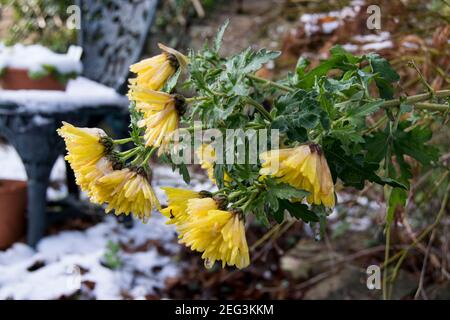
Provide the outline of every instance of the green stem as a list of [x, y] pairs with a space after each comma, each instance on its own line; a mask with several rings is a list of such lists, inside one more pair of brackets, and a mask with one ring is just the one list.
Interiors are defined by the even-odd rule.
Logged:
[[186, 130], [191, 133], [197, 130], [205, 130], [209, 128], [206, 126], [198, 126], [196, 127], [190, 127], [184, 128], [180, 128], [180, 130]]
[[154, 148], [151, 148], [149, 152], [148, 151], [144, 158], [142, 162], [141, 161], [141, 165], [147, 164], [154, 152], [159, 148], [156, 147], [152, 147]]
[[244, 197], [237, 201], [232, 204], [233, 207], [238, 207], [242, 204], [246, 202], [247, 199]]
[[247, 98], [247, 102], [255, 107], [268, 121], [272, 121], [273, 120], [272, 117], [268, 111], [263, 106], [253, 99], [249, 97]]
[[427, 228], [417, 237], [413, 243], [412, 243], [406, 248], [400, 251], [396, 254], [391, 257], [388, 261], [385, 261], [381, 267], [385, 268], [391, 263], [397, 259], [401, 258], [402, 262], [409, 251], [422, 241], [424, 237], [430, 233], [439, 223], [446, 211], [445, 210], [447, 203], [450, 191], [450, 184], [448, 184], [446, 190], [443, 200], [442, 199], [440, 210], [434, 222]]
[[[420, 94], [407, 97], [405, 99], [401, 99], [399, 98], [385, 101], [382, 105], [384, 107], [394, 107], [399, 105], [404, 102], [404, 103], [413, 104], [431, 99], [432, 97], [436, 97], [441, 98], [450, 96], [450, 89], [446, 89], [448, 90], [441, 90], [433, 92], [425, 93]], [[427, 108], [421, 108], [424, 109], [429, 109]]]
[[258, 192], [253, 192], [245, 203], [241, 208], [243, 212], [245, 212], [247, 208], [257, 196], [260, 193]]
[[423, 110], [436, 111], [445, 112], [450, 110], [450, 106], [449, 105], [430, 103], [423, 102], [421, 103], [416, 103], [414, 108], [419, 110]]
[[228, 195], [228, 199], [231, 200], [235, 198], [240, 196], [243, 192], [244, 191], [236, 191], [234, 192], [233, 192]]
[[250, 247], [250, 251], [252, 251], [252, 252], [263, 243], [267, 240], [274, 234], [286, 223], [287, 223], [287, 220], [283, 220], [280, 224], [278, 224], [273, 227], [267, 232]]
[[294, 89], [289, 87], [275, 82], [264, 78], [262, 78], [252, 74], [247, 74], [246, 77], [255, 81], [266, 84], [284, 91], [290, 92], [294, 92], [296, 90]]
[[[387, 261], [389, 260], [390, 243], [391, 229], [391, 223], [386, 224], [386, 231], [385, 229], [386, 235], [386, 240], [385, 251], [384, 260]], [[387, 284], [388, 284], [387, 280], [388, 276], [388, 271], [386, 267], [383, 272], [382, 291], [383, 296], [383, 300], [388, 300], [388, 291]]]
[[137, 163], [141, 163], [141, 159], [142, 159], [144, 153], [140, 152], [142, 153], [140, 153], [135, 157], [136, 158], [132, 160], [130, 164], [133, 165], [133, 166], [139, 164]]
[[113, 143], [116, 144], [124, 144], [132, 141], [132, 138], [130, 137], [128, 138], [121, 139], [115, 140], [113, 140]]
[[185, 98], [185, 102], [188, 103], [196, 102], [199, 101], [203, 101], [209, 99], [209, 97], [205, 96], [197, 96], [195, 97]]
[[[449, 195], [450, 191], [450, 184], [448, 184], [446, 190], [443, 200], [442, 200], [440, 209], [436, 218], [432, 225], [425, 229], [425, 231], [420, 234], [413, 243], [403, 250], [399, 252], [401, 254], [396, 256], [400, 257], [397, 263], [394, 268], [393, 273], [391, 278], [391, 282], [395, 282], [398, 276], [399, 270], [403, 262], [406, 258], [410, 250], [414, 247], [427, 235], [435, 229], [446, 212], [445, 208], [446, 208]], [[395, 256], [391, 257], [394, 258]]]
[[125, 151], [121, 153], [119, 153], [119, 156], [122, 161], [126, 161], [128, 159], [132, 157], [137, 153], [139, 152], [139, 147], [135, 147], [135, 148]]

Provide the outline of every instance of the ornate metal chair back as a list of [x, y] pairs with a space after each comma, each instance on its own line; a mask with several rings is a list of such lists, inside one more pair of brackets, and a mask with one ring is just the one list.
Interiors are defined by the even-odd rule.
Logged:
[[126, 84], [129, 71], [129, 65], [136, 62], [139, 58], [145, 45], [146, 39], [156, 11], [158, 0], [78, 0], [77, 3], [81, 10], [81, 29], [78, 34], [78, 44], [83, 47], [83, 54], [82, 58], [85, 77], [113, 88], [120, 93], [126, 93]]

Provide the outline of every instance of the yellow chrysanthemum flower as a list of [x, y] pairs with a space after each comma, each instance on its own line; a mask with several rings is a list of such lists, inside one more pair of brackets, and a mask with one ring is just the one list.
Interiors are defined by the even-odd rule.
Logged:
[[274, 150], [261, 154], [260, 158], [263, 162], [260, 174], [263, 176], [271, 175], [278, 178], [282, 181], [288, 183], [297, 188], [306, 190], [311, 194], [306, 198], [309, 203], [318, 205], [322, 204], [332, 208], [335, 204], [334, 185], [327, 162], [319, 145], [314, 144], [310, 144], [288, 149]]
[[216, 261], [222, 261], [222, 268], [226, 265], [235, 266], [240, 269], [248, 266], [250, 262], [249, 252], [245, 234], [245, 227], [243, 221], [240, 219], [239, 214], [221, 210], [210, 210], [203, 216], [199, 216], [189, 221], [183, 226], [184, 230], [180, 242], [185, 244], [193, 250], [203, 252], [202, 257], [205, 261], [205, 266], [210, 269]]
[[201, 197], [200, 193], [195, 191], [183, 189], [167, 187], [160, 188], [165, 191], [168, 199], [168, 206], [160, 211], [165, 216], [170, 219], [167, 223], [179, 225], [183, 223], [187, 220], [188, 216], [187, 212], [186, 212], [189, 199], [196, 199]]
[[211, 210], [215, 210], [219, 209], [218, 206], [217, 202], [212, 198], [211, 197], [207, 197], [207, 198], [196, 199], [192, 199], [188, 200], [187, 208], [186, 211], [190, 219], [194, 219], [199, 218], [206, 216], [209, 211]]
[[64, 138], [68, 153], [65, 158], [69, 163], [75, 174], [76, 182], [84, 192], [86, 192], [91, 196], [93, 187], [98, 180], [106, 174], [112, 171], [112, 165], [107, 158], [107, 154], [112, 150], [112, 144], [104, 131], [97, 128], [79, 128], [63, 121], [63, 126], [57, 130], [58, 134]]
[[145, 59], [137, 63], [130, 66], [130, 71], [137, 74], [136, 78], [130, 79], [130, 83], [148, 88], [154, 90], [160, 90], [168, 79], [174, 74], [180, 65], [184, 66], [187, 62], [187, 58], [179, 52], [171, 48], [166, 47], [159, 43], [159, 46], [163, 53], [153, 57]]
[[[216, 183], [216, 180], [214, 176], [214, 165], [217, 159], [215, 148], [210, 144], [201, 144], [196, 151], [196, 154], [198, 158], [200, 163], [199, 163], [202, 169], [206, 170], [208, 177], [212, 181], [210, 182]], [[224, 182], [230, 182], [231, 178], [226, 172], [224, 175]]]
[[160, 204], [150, 184], [146, 173], [141, 169], [135, 169], [125, 168], [120, 170], [116, 170], [99, 179], [94, 189], [94, 197], [98, 203], [107, 203], [106, 213], [114, 209], [116, 215], [123, 214], [129, 215], [131, 213], [145, 222], [152, 212], [153, 208], [160, 210]]
[[155, 91], [138, 86], [132, 86], [129, 93], [129, 99], [136, 101], [136, 109], [144, 114], [143, 119], [138, 122], [139, 127], [145, 128], [144, 138], [147, 146], [164, 147], [161, 149], [166, 149], [166, 144], [170, 142], [170, 135], [177, 130], [179, 125], [179, 115], [183, 113], [184, 109], [184, 99], [177, 95], [172, 95], [162, 92]]

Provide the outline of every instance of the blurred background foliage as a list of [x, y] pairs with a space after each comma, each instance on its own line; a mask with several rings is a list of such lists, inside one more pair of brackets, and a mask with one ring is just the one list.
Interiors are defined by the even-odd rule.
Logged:
[[[76, 30], [67, 28], [66, 22], [69, 16], [66, 9], [76, 2], [72, 0], [0, 0], [0, 39], [6, 45], [12, 45], [18, 43], [39, 43], [57, 52], [65, 52], [70, 44], [76, 43], [77, 35]], [[206, 0], [168, 0], [159, 2], [158, 10], [149, 37], [148, 48], [149, 52], [156, 47], [156, 42], [163, 42], [173, 47], [186, 47], [189, 43], [189, 37], [186, 37], [190, 25], [197, 19], [205, 18], [206, 12], [222, 1]]]
[[66, 27], [66, 21], [68, 17], [67, 8], [74, 3], [69, 0], [0, 0], [0, 10], [1, 20], [9, 20], [10, 26], [2, 39], [5, 45], [12, 45], [16, 43], [39, 43], [57, 52], [65, 52], [70, 44], [76, 42], [76, 30], [71, 30]]

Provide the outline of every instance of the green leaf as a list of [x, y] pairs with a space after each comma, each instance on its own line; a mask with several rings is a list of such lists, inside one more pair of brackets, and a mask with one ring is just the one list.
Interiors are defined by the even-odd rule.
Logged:
[[379, 163], [368, 161], [364, 154], [354, 151], [351, 153], [347, 153], [340, 141], [329, 137], [324, 140], [324, 152], [334, 180], [335, 182], [338, 177], [343, 182], [345, 186], [351, 186], [360, 189], [364, 189], [365, 180], [383, 185], [387, 184], [395, 187], [406, 188], [406, 186], [395, 180], [380, 177], [376, 173], [379, 168]]
[[369, 62], [374, 73], [377, 73], [375, 80], [377, 86], [380, 93], [380, 97], [384, 99], [392, 99], [394, 95], [394, 91], [392, 85], [392, 83], [399, 81], [400, 77], [397, 72], [393, 69], [387, 60], [375, 53], [371, 53], [366, 56]]
[[270, 61], [275, 59], [279, 57], [281, 53], [281, 52], [277, 51], [273, 51], [267, 50], [263, 48], [264, 49], [261, 49], [253, 55], [252, 56], [246, 66], [242, 69], [242, 73], [249, 73], [257, 71], [262, 68], [262, 66]]
[[301, 89], [294, 92], [280, 97], [276, 100], [274, 105], [278, 115], [271, 124], [272, 129], [278, 129], [282, 133], [287, 134], [288, 138], [295, 141], [303, 142], [308, 140], [307, 131], [313, 129], [319, 124], [329, 125], [329, 120], [327, 114], [323, 110], [317, 98], [317, 94], [314, 92], [307, 92]]
[[305, 73], [306, 69], [310, 64], [310, 63], [306, 58], [302, 57], [300, 57], [297, 62], [295, 70], [298, 77], [303, 77]]
[[182, 175], [184, 182], [188, 184], [190, 183], [190, 175], [187, 167], [184, 163], [176, 166], [176, 168], [178, 168], [180, 175]]
[[[430, 165], [433, 161], [437, 161], [440, 151], [436, 148], [427, 144], [432, 136], [432, 131], [427, 127], [415, 127], [409, 131], [404, 130], [413, 124], [407, 120], [399, 123], [397, 131], [393, 133], [392, 140], [392, 155], [395, 155], [397, 163], [400, 169], [400, 176], [403, 182], [405, 182], [412, 177], [410, 165], [405, 160], [405, 156], [410, 156], [425, 166]], [[365, 138], [366, 142], [364, 147], [367, 151], [367, 157], [368, 161], [380, 162], [384, 158], [387, 151], [387, 144], [389, 133], [386, 129], [385, 131], [374, 132], [370, 137]]]
[[181, 73], [181, 68], [178, 68], [178, 69], [175, 74], [172, 75], [166, 83], [162, 91], [165, 92], [169, 93], [174, 89], [177, 84], [179, 77]]
[[395, 210], [399, 207], [404, 207], [406, 203], [407, 197], [407, 193], [404, 189], [395, 188], [391, 190], [391, 192], [389, 198], [386, 216], [386, 223], [390, 225], [393, 222]]
[[214, 40], [213, 45], [213, 50], [217, 53], [219, 52], [222, 44], [224, 34], [229, 24], [229, 19], [227, 19], [224, 23], [219, 29]]
[[383, 104], [384, 100], [375, 100], [377, 101], [372, 101], [356, 107], [350, 110], [348, 114], [349, 117], [355, 117], [353, 118], [361, 117], [365, 117], [379, 110], [380, 108]]
[[358, 69], [358, 64], [361, 60], [361, 58], [356, 57], [342, 49], [342, 47], [337, 46], [329, 50], [332, 54], [330, 58], [321, 62], [317, 67], [311, 70], [302, 77], [300, 77], [297, 86], [300, 88], [307, 89], [312, 88], [316, 80], [322, 76], [326, 76], [329, 71], [333, 69], [339, 69], [345, 71]]
[[390, 83], [399, 81], [400, 77], [397, 72], [393, 69], [387, 60], [376, 53], [371, 53], [367, 55], [367, 58], [372, 68], [375, 73], [379, 73], [380, 76]]
[[287, 200], [281, 199], [283, 200], [279, 200], [279, 211], [284, 212], [284, 210], [287, 210], [290, 214], [291, 216], [302, 220], [306, 222], [318, 222], [319, 220], [318, 216], [313, 211], [309, 210], [307, 205], [297, 202], [293, 203], [288, 200]]
[[262, 193], [253, 201], [251, 210], [259, 222], [266, 227], [269, 227], [270, 225], [265, 209], [266, 205], [266, 198], [264, 193]]
[[222, 164], [217, 164], [217, 162], [214, 166], [214, 176], [216, 180], [216, 183], [219, 188], [222, 188], [224, 185], [224, 165]]
[[421, 127], [419, 126], [407, 132], [404, 130], [412, 124], [406, 121], [400, 123], [394, 137], [393, 144], [395, 153], [408, 155], [419, 161], [423, 165], [429, 165], [432, 161], [437, 161], [439, 154], [439, 150], [432, 146], [426, 144], [432, 137], [432, 130], [427, 127]]
[[266, 183], [268, 187], [268, 192], [275, 197], [281, 199], [302, 199], [310, 194], [307, 190], [298, 189], [286, 183], [278, 183], [272, 179], [268, 178], [267, 177]]
[[279, 209], [279, 203], [277, 197], [272, 191], [273, 190], [268, 190], [265, 194], [266, 201], [267, 203], [274, 212], [277, 212]]

